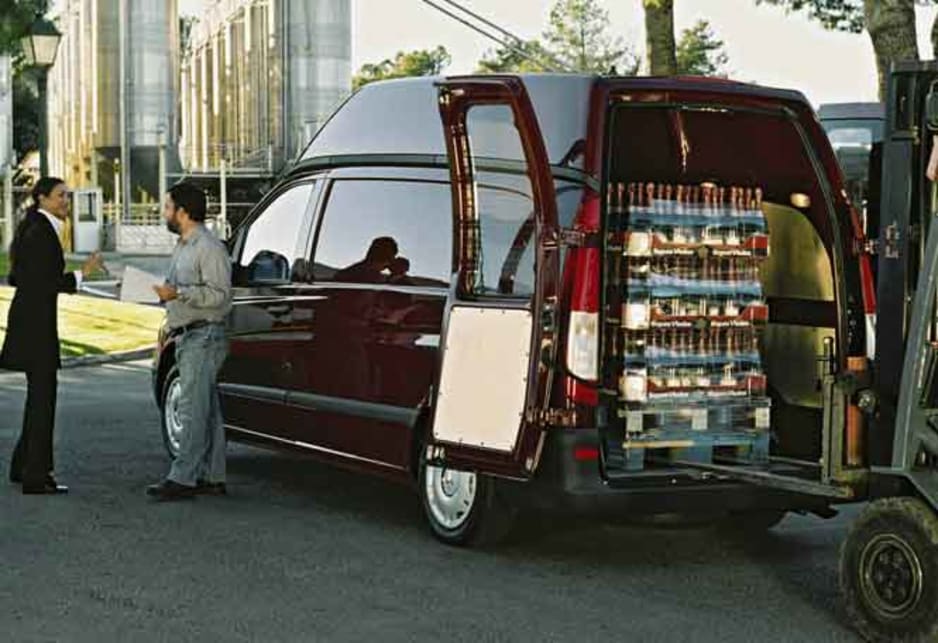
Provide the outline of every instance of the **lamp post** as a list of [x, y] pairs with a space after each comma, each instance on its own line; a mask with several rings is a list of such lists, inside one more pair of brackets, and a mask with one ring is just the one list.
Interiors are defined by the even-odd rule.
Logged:
[[47, 140], [47, 115], [48, 111], [46, 92], [48, 70], [54, 64], [58, 48], [62, 35], [56, 28], [54, 24], [41, 16], [37, 16], [28, 33], [20, 40], [26, 64], [36, 68], [40, 110], [39, 135], [40, 169], [40, 175], [45, 177], [48, 173]]

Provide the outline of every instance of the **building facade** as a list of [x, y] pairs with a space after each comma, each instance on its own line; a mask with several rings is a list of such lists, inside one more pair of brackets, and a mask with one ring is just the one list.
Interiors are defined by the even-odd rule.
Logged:
[[124, 67], [124, 103], [126, 122], [126, 142], [129, 148], [131, 202], [143, 202], [158, 199], [160, 147], [170, 150], [168, 157], [172, 162], [177, 141], [178, 66], [180, 57], [176, 0], [60, 0], [56, 21], [63, 35], [55, 65], [49, 72], [49, 149], [50, 169], [76, 187], [101, 185], [108, 201], [116, 198], [115, 179], [120, 173], [122, 120], [121, 115], [121, 44], [126, 40]]
[[296, 156], [317, 129], [351, 91], [351, 0], [215, 0], [192, 30], [181, 64], [180, 129], [180, 155], [184, 171], [217, 173], [223, 159], [231, 169], [274, 173]]

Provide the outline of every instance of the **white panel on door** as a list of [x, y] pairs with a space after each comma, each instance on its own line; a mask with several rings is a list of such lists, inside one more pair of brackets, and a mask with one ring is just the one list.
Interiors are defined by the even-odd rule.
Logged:
[[511, 452], [515, 447], [525, 407], [532, 327], [531, 311], [471, 307], [453, 307], [449, 317], [433, 430], [435, 440], [507, 452]]

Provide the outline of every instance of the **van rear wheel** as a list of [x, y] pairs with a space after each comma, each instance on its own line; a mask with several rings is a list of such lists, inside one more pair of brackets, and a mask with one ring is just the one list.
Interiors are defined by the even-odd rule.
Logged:
[[512, 526], [514, 514], [496, 495], [494, 481], [490, 478], [476, 473], [423, 463], [420, 470], [419, 491], [425, 516], [434, 536], [443, 543], [456, 546], [478, 546], [495, 544], [506, 537]]
[[862, 513], [851, 528], [841, 548], [840, 565], [840, 582], [850, 620], [865, 639], [873, 641], [938, 641], [938, 518], [933, 509], [920, 500], [912, 498], [888, 498], [873, 502]]

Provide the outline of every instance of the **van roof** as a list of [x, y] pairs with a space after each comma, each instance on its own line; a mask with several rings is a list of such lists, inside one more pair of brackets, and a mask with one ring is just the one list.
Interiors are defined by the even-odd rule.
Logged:
[[[316, 134], [301, 156], [302, 163], [328, 164], [337, 157], [362, 156], [438, 156], [445, 165], [446, 148], [439, 116], [436, 84], [444, 77], [418, 77], [377, 82], [367, 85], [352, 95]], [[519, 74], [533, 103], [551, 165], [560, 165], [576, 143], [587, 138], [591, 92], [594, 86], [604, 84], [615, 89], [645, 91], [690, 90], [722, 95], [732, 100], [733, 96], [765, 98], [810, 107], [801, 92], [756, 86], [723, 79], [699, 77], [608, 77], [584, 74]]]

